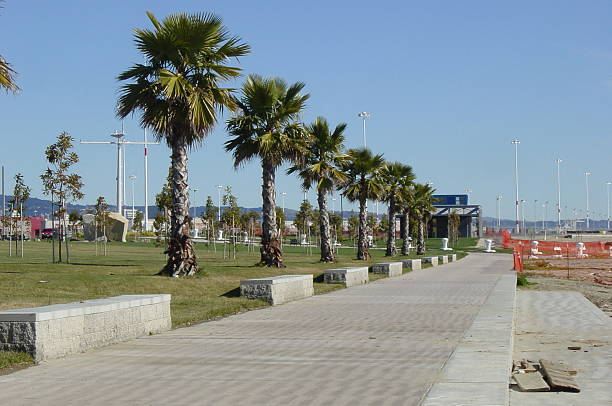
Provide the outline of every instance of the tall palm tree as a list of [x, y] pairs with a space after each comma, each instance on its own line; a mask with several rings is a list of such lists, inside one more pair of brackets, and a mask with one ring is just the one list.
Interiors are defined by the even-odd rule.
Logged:
[[250, 75], [242, 87], [241, 94], [236, 103], [238, 107], [238, 115], [228, 120], [227, 129], [232, 138], [224, 144], [226, 151], [232, 151], [235, 168], [255, 158], [260, 158], [262, 169], [262, 194], [263, 208], [261, 257], [260, 264], [266, 266], [283, 267], [281, 246], [276, 225], [275, 198], [275, 177], [277, 168], [285, 161], [296, 163], [301, 161], [307, 149], [308, 134], [302, 125], [296, 122], [310, 95], [301, 93], [305, 85], [301, 81], [288, 86], [285, 81], [278, 78], [264, 78], [258, 75]]
[[9, 63], [6, 61], [2, 55], [0, 55], [0, 88], [2, 88], [8, 92], [12, 92], [15, 93], [19, 91], [19, 87], [15, 84], [14, 76], [16, 73]]
[[427, 184], [414, 184], [414, 195], [411, 204], [411, 211], [417, 220], [418, 225], [417, 244], [417, 255], [425, 255], [425, 230], [427, 222], [435, 208], [433, 204], [435, 200], [431, 195], [436, 191]]
[[344, 152], [344, 142], [345, 138], [343, 134], [346, 128], [346, 124], [342, 123], [336, 126], [332, 133], [325, 118], [319, 117], [311, 125], [305, 127], [310, 136], [308, 149], [301, 164], [289, 168], [288, 173], [297, 172], [303, 183], [304, 190], [308, 190], [315, 184], [317, 191], [319, 210], [319, 224], [321, 240], [321, 262], [334, 262], [334, 257], [330, 239], [330, 225], [326, 195], [347, 180], [347, 176], [339, 168], [345, 163], [347, 156]]
[[402, 189], [410, 186], [415, 177], [411, 166], [397, 162], [387, 163], [381, 174], [384, 184], [384, 193], [382, 199], [388, 203], [388, 214], [389, 224], [387, 232], [387, 241], [386, 256], [395, 256], [397, 252], [395, 244], [396, 226], [395, 217], [398, 210], [398, 201], [403, 198]]
[[400, 214], [400, 225], [401, 233], [400, 237], [402, 240], [401, 255], [409, 255], [410, 242], [409, 238], [410, 232], [410, 221], [411, 211], [414, 195], [414, 184], [412, 181], [410, 184], [402, 186], [399, 190], [399, 198], [397, 203], [398, 211]]
[[152, 129], [158, 140], [164, 140], [171, 149], [171, 162], [172, 176], [170, 184], [172, 196], [170, 239], [166, 253], [169, 259], [160, 274], [176, 277], [194, 274], [197, 270], [197, 260], [189, 234], [188, 163], [188, 150], [201, 144], [204, 138], [211, 132], [217, 121], [217, 116], [225, 107], [235, 109], [231, 90], [220, 86], [222, 82], [240, 76], [240, 68], [227, 65], [228, 59], [243, 56], [251, 49], [237, 37], [231, 37], [219, 18], [211, 14], [171, 14], [160, 22], [152, 13], [147, 13], [154, 29], [135, 29], [135, 40], [137, 48], [145, 56], [145, 63], [135, 65], [118, 76], [119, 81], [130, 81], [121, 87], [117, 115], [122, 118], [137, 111], [141, 112], [141, 126]]
[[357, 257], [358, 260], [367, 260], [369, 256], [368, 248], [366, 239], [367, 219], [367, 200], [373, 200], [379, 198], [383, 191], [383, 183], [381, 175], [381, 171], [385, 166], [385, 161], [382, 154], [373, 154], [368, 148], [360, 148], [348, 150], [348, 159], [343, 168], [346, 173], [348, 178], [345, 184], [343, 193], [351, 202], [358, 201], [360, 206], [359, 217]]

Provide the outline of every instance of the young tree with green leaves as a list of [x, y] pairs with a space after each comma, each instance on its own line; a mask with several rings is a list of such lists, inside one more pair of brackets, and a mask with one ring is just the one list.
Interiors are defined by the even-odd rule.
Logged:
[[43, 194], [52, 194], [52, 200], [58, 201], [58, 209], [51, 214], [60, 219], [59, 228], [59, 261], [62, 262], [62, 240], [65, 244], [66, 252], [66, 261], [69, 262], [69, 249], [68, 238], [65, 238], [64, 230], [66, 230], [66, 205], [68, 200], [80, 200], [85, 196], [81, 191], [83, 184], [81, 176], [76, 173], [69, 173], [71, 167], [79, 162], [79, 158], [76, 152], [72, 151], [74, 139], [66, 132], [62, 132], [57, 138], [57, 142], [47, 147], [45, 154], [48, 162], [51, 166], [40, 176], [43, 183]]
[[313, 208], [308, 200], [303, 200], [300, 206], [299, 210], [295, 215], [294, 220], [294, 224], [298, 230], [298, 234], [307, 234], [307, 230], [310, 222], [313, 217]]
[[70, 225], [72, 234], [76, 234], [76, 226], [78, 222], [82, 221], [82, 217], [80, 213], [75, 209], [69, 212], [68, 219]]
[[385, 165], [385, 162], [382, 154], [373, 154], [368, 148], [360, 148], [348, 150], [348, 159], [343, 168], [348, 175], [348, 179], [344, 186], [343, 194], [352, 202], [359, 201], [359, 224], [357, 248], [357, 260], [365, 260], [369, 259], [368, 245], [367, 240], [367, 201], [379, 198], [383, 191], [383, 184], [381, 172]]
[[231, 186], [227, 186], [224, 194], [222, 198], [222, 203], [225, 208], [221, 216], [222, 222], [229, 226], [238, 226], [240, 221], [240, 209], [238, 205], [237, 197], [233, 195]]
[[118, 76], [118, 80], [129, 82], [122, 86], [118, 106], [117, 114], [121, 119], [139, 110], [141, 125], [152, 130], [158, 140], [165, 140], [171, 151], [172, 178], [170, 185], [172, 196], [172, 208], [170, 212], [170, 238], [166, 252], [168, 261], [159, 274], [175, 277], [194, 275], [199, 268], [189, 229], [188, 164], [188, 150], [200, 145], [217, 123], [217, 115], [226, 108], [235, 109], [232, 89], [221, 87], [222, 83], [240, 76], [240, 69], [227, 64], [230, 59], [246, 55], [250, 52], [250, 47], [242, 42], [240, 38], [230, 36], [221, 19], [211, 14], [172, 14], [160, 21], [151, 13], [147, 12], [154, 29], [135, 29], [135, 40], [137, 48], [145, 57], [145, 63], [135, 65]]
[[[13, 211], [18, 214], [15, 218], [11, 212], [11, 219], [13, 220], [12, 227], [15, 231], [11, 237], [12, 238], [17, 234], [19, 238], [14, 238], [15, 242], [15, 247], [16, 253], [18, 248], [18, 240], [23, 240], [24, 237], [23, 216], [25, 208], [24, 203], [30, 198], [31, 188], [25, 185], [22, 173], [18, 173], [14, 176], [15, 184], [13, 192], [13, 197], [9, 202], [13, 208]], [[23, 254], [23, 243], [22, 245], [22, 256]], [[21, 229], [19, 228], [19, 224], [21, 224]]]
[[104, 240], [104, 256], [108, 255], [107, 254], [107, 245], [106, 226], [110, 224], [109, 216], [108, 215], [109, 211], [109, 207], [105, 200], [104, 196], [99, 196], [96, 201], [94, 208], [95, 230], [96, 255], [98, 251], [97, 245], [98, 241], [98, 229], [101, 228], [103, 234]]
[[297, 173], [301, 179], [303, 189], [308, 190], [314, 186], [317, 191], [319, 230], [321, 238], [320, 257], [320, 262], [334, 262], [334, 257], [330, 235], [330, 224], [327, 206], [327, 195], [346, 181], [347, 177], [340, 168], [348, 158], [344, 152], [344, 142], [345, 138], [343, 134], [346, 128], [346, 123], [338, 124], [332, 132], [326, 119], [319, 116], [314, 122], [305, 128], [310, 135], [309, 145], [303, 162], [290, 168], [287, 173]]
[[266, 78], [256, 75], [250, 75], [242, 87], [241, 96], [237, 99], [238, 114], [226, 123], [231, 139], [225, 143], [225, 149], [232, 152], [235, 168], [253, 159], [260, 159], [262, 167], [262, 185], [263, 215], [260, 265], [275, 267], [284, 267], [276, 219], [276, 208], [275, 180], [277, 168], [285, 162], [297, 163], [301, 161], [307, 149], [308, 134], [302, 125], [296, 121], [310, 95], [301, 93], [305, 85], [299, 82], [289, 86], [280, 78]]
[[142, 232], [143, 228], [143, 215], [141, 211], [137, 211], [134, 217], [133, 222], [132, 229], [137, 232]]

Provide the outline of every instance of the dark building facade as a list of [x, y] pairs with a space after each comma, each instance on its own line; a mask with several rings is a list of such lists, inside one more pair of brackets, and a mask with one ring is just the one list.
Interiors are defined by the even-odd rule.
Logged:
[[436, 210], [428, 223], [428, 237], [433, 238], [439, 238], [448, 237], [448, 225], [449, 216], [454, 212], [458, 214], [460, 219], [459, 226], [459, 237], [480, 237], [482, 234], [482, 211], [480, 205], [469, 204], [469, 196], [466, 194], [457, 194], [455, 195], [432, 195], [437, 200], [434, 204]]

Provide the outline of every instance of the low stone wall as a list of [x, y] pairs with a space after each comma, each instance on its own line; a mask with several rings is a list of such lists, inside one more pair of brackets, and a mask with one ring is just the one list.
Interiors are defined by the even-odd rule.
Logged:
[[250, 299], [262, 299], [273, 305], [276, 305], [308, 297], [314, 295], [313, 280], [313, 275], [283, 275], [281, 276], [255, 279], [241, 280], [240, 285], [241, 295]]
[[407, 259], [401, 261], [404, 269], [416, 270], [420, 270], [422, 267], [422, 263], [421, 259]]
[[441, 264], [447, 264], [449, 261], [449, 256], [447, 255], [442, 255], [438, 256], [438, 263]]
[[422, 257], [422, 262], [427, 264], [431, 264], [433, 266], [437, 266], [438, 264], [438, 257], [424, 257], [423, 259]]
[[115, 343], [129, 340], [141, 336], [165, 331], [171, 329], [170, 301], [172, 296], [166, 293], [156, 295], [128, 295], [41, 307], [0, 311], [0, 349], [8, 351], [20, 351], [30, 353], [36, 361], [60, 357]]
[[401, 276], [403, 271], [403, 266], [402, 262], [388, 262], [382, 263], [374, 264], [370, 266], [370, 272], [377, 274], [382, 274], [387, 275], [391, 277]]
[[368, 267], [347, 267], [349, 268], [344, 268], [325, 270], [324, 275], [324, 283], [343, 283], [347, 287], [367, 283], [369, 280]]

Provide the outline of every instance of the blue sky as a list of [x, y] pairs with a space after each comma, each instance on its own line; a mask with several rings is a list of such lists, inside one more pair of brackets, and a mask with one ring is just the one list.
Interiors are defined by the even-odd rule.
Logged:
[[[42, 151], [64, 129], [78, 140], [103, 140], [122, 125], [114, 115], [118, 86], [116, 75], [141, 59], [133, 45], [132, 28], [150, 26], [144, 11], [149, 10], [160, 17], [172, 12], [213, 12], [222, 17], [230, 31], [252, 45], [252, 53], [238, 61], [245, 74], [279, 75], [289, 81], [304, 81], [311, 98], [302, 118], [306, 123], [323, 114], [332, 123], [347, 122], [348, 147], [361, 145], [361, 122], [356, 113], [366, 110], [373, 114], [367, 126], [368, 146], [388, 158], [412, 165], [420, 181], [432, 181], [439, 193], [461, 193], [469, 187], [472, 201], [482, 204], [487, 215], [496, 215], [495, 195], [503, 194], [502, 216], [513, 218], [513, 138], [520, 138], [520, 194], [528, 203], [525, 216], [533, 217], [533, 200], [556, 202], [555, 158], [562, 158], [562, 207], [585, 209], [585, 170], [590, 170], [592, 218], [606, 212], [606, 181], [611, 180], [612, 45], [609, 25], [612, 3], [604, 1], [517, 1], [509, 2], [473, 1], [385, 2], [333, 1], [288, 2], [114, 1], [95, 2], [69, 1], [52, 2], [8, 0], [0, 12], [0, 51], [19, 73], [17, 80], [23, 90], [18, 96], [0, 94], [2, 153], [0, 160], [9, 175], [21, 171], [37, 197], [42, 195], [38, 177], [45, 167]], [[190, 183], [200, 190], [196, 196], [200, 205], [208, 194], [216, 196], [215, 184], [231, 184], [242, 206], [260, 206], [260, 169], [256, 161], [235, 172], [230, 157], [221, 147], [227, 136], [221, 124], [190, 157]], [[81, 159], [78, 170], [85, 180], [85, 202], [92, 203], [99, 194], [114, 202], [115, 150], [109, 146], [76, 145]], [[159, 190], [167, 172], [169, 151], [165, 144], [150, 148], [150, 197]], [[128, 146], [128, 174], [136, 174], [136, 204], [142, 204], [142, 149]], [[295, 178], [279, 173], [277, 192], [286, 191], [286, 207], [296, 207], [303, 195]], [[140, 140], [143, 134], [135, 118], [124, 121], [129, 140]]]

